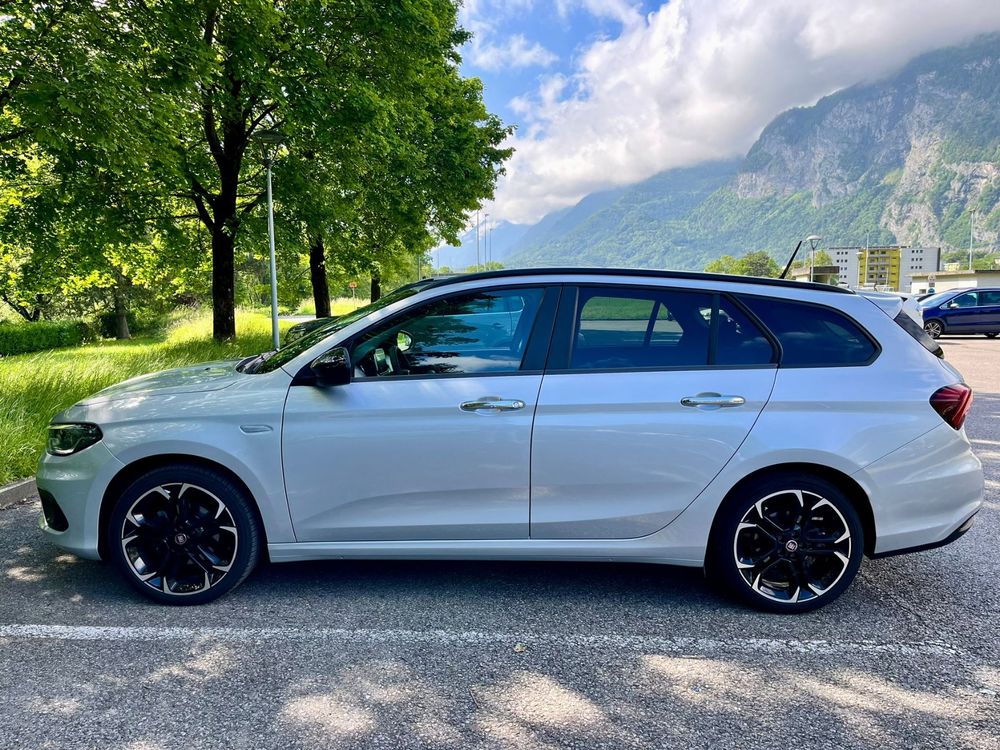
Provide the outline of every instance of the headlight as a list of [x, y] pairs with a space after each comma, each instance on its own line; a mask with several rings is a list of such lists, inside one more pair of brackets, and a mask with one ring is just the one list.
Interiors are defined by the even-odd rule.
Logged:
[[46, 452], [53, 455], [62, 456], [73, 454], [93, 445], [102, 439], [102, 432], [97, 425], [85, 423], [77, 424], [53, 424], [49, 426]]

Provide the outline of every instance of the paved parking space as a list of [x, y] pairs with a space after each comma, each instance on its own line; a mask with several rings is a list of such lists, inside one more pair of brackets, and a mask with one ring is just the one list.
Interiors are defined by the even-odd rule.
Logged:
[[648, 566], [586, 564], [353, 562], [264, 566], [234, 594], [211, 606], [167, 609], [140, 601], [102, 564], [78, 560], [47, 545], [34, 528], [39, 507], [30, 493], [0, 510], [0, 748], [355, 748], [754, 747], [1000, 748], [1000, 340], [945, 338], [941, 345], [977, 391], [967, 430], [986, 466], [988, 502], [972, 531], [949, 548], [865, 563], [856, 584], [840, 601], [816, 613], [793, 618], [762, 615], [733, 605], [706, 585], [699, 572]]

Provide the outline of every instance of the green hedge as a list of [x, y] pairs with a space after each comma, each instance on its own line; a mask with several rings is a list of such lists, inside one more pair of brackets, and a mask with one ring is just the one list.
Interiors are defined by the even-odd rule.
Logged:
[[92, 338], [91, 331], [88, 325], [81, 321], [40, 321], [31, 323], [15, 324], [0, 323], [0, 356], [8, 356], [61, 347], [76, 346]]

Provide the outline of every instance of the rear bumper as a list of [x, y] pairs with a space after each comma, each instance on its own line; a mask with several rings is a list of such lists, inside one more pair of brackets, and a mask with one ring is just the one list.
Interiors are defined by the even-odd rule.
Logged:
[[40, 494], [43, 498], [43, 513], [39, 520], [39, 527], [57, 546], [86, 559], [98, 559], [100, 514], [104, 491], [116, 473], [124, 466], [101, 441], [71, 456], [54, 456], [46, 454], [40, 460], [36, 481]]
[[976, 513], [975, 513], [967, 519], [956, 529], [946, 537], [939, 541], [927, 543], [913, 547], [897, 549], [873, 554], [869, 557], [875, 559], [889, 557], [899, 555], [930, 550], [945, 546], [955, 541], [961, 537], [973, 527]]
[[984, 479], [981, 465], [964, 434], [943, 424], [856, 473], [854, 477], [865, 489], [871, 501], [876, 531], [876, 544], [871, 556], [878, 557], [936, 547], [954, 541], [971, 526], [971, 520], [983, 503]]

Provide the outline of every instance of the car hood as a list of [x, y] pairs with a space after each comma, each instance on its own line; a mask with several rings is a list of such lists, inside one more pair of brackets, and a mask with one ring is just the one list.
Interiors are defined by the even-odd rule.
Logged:
[[80, 404], [85, 405], [141, 396], [162, 395], [220, 390], [233, 384], [242, 374], [236, 371], [236, 366], [240, 360], [225, 360], [166, 370], [136, 377], [108, 387], [96, 393]]

